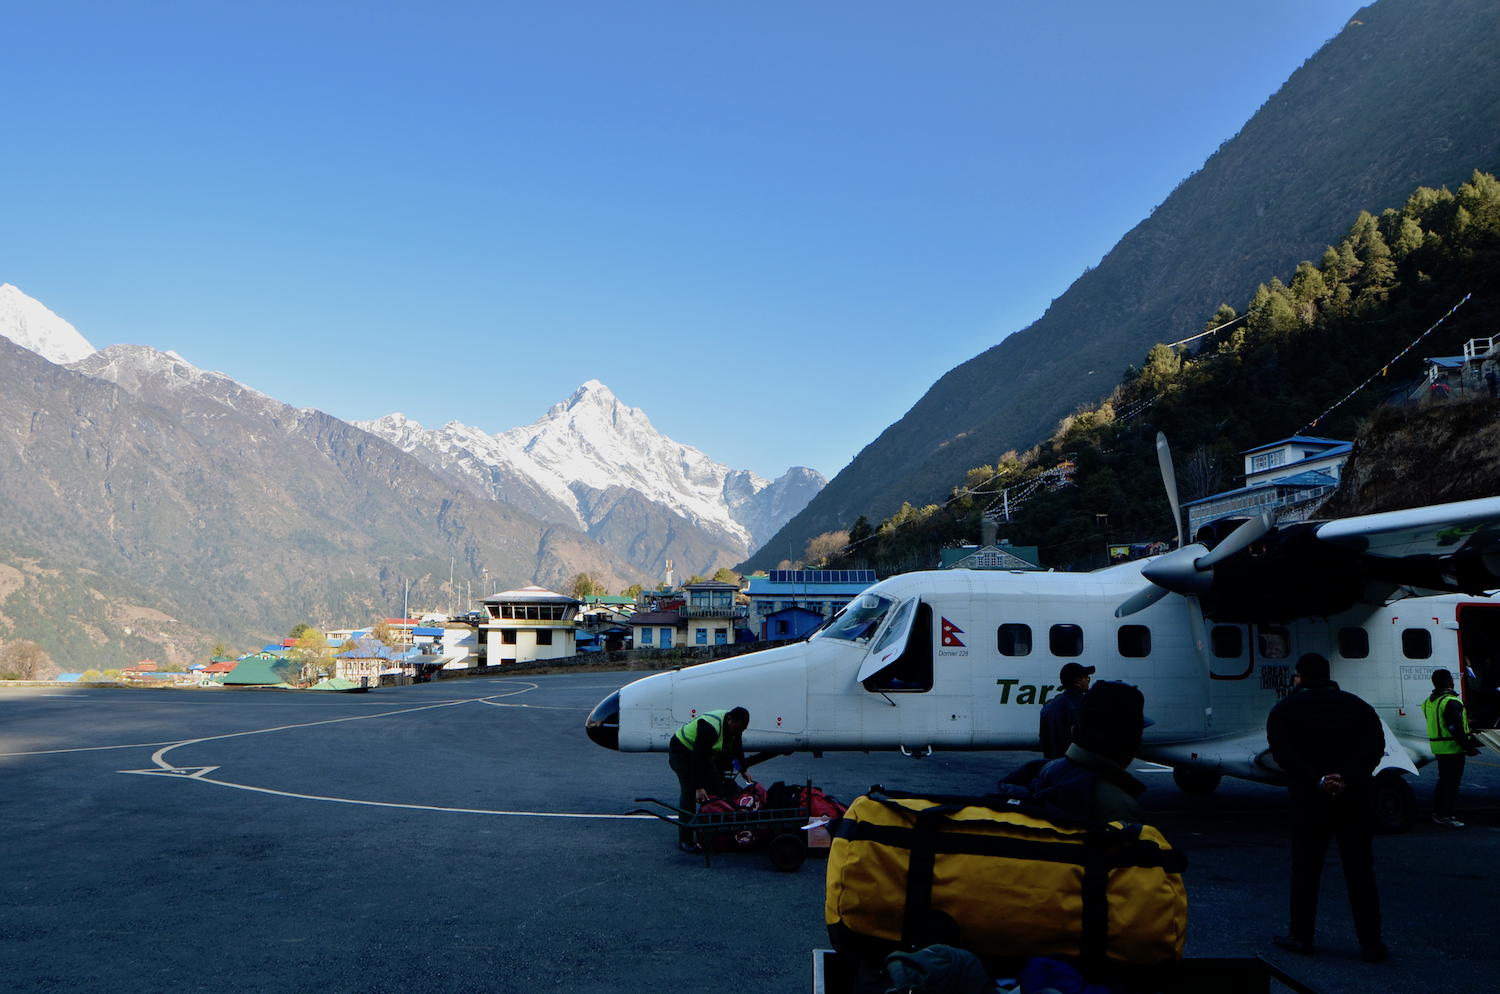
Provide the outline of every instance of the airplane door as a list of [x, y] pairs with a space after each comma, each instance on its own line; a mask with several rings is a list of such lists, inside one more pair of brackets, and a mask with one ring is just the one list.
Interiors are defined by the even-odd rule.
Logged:
[[888, 692], [897, 691], [905, 692], [930, 690], [932, 685], [932, 664], [930, 639], [912, 641], [912, 633], [921, 618], [926, 618], [926, 628], [930, 631], [931, 608], [915, 596], [898, 605], [884, 630], [879, 634], [862, 663], [856, 681], [865, 685], [867, 690]]

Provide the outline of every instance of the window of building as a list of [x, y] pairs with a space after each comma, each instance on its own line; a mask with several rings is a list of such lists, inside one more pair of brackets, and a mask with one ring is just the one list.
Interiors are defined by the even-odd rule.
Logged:
[[544, 629], [536, 631], [536, 644], [549, 646], [553, 644], [553, 633], [551, 629]]
[[809, 602], [806, 606], [808, 610], [815, 612], [821, 616], [824, 612], [824, 602]]
[[1219, 658], [1239, 658], [1243, 651], [1243, 632], [1239, 627], [1231, 625], [1219, 625], [1212, 629], [1210, 638], [1213, 655]]
[[1149, 628], [1142, 625], [1124, 625], [1119, 628], [1117, 637], [1119, 654], [1128, 658], [1143, 658], [1149, 656], [1151, 649], [1151, 637]]
[[1259, 454], [1252, 456], [1252, 473], [1284, 465], [1286, 460], [1286, 452], [1283, 448], [1272, 452]]
[[727, 633], [727, 629], [723, 628], [716, 628], [714, 631], [714, 645], [724, 645], [728, 644]]
[[1431, 634], [1427, 629], [1409, 628], [1402, 631], [1402, 641], [1403, 653], [1406, 658], [1419, 659], [1426, 659], [1432, 656], [1432, 645]]
[[1075, 657], [1081, 655], [1083, 651], [1083, 634], [1080, 626], [1068, 624], [1060, 624], [1051, 626], [1049, 634], [1049, 644], [1051, 653], [1055, 656], [1062, 657]]
[[763, 615], [767, 615], [772, 613], [776, 610], [774, 601], [756, 601], [756, 612]]
[[701, 645], [707, 645], [708, 641], [707, 636], [709, 631], [705, 628], [697, 628], [695, 632], [696, 638], [696, 644]]
[[779, 636], [786, 636], [789, 631], [788, 622], [784, 620], [779, 619], [775, 621], [776, 633]]
[[1031, 654], [1032, 642], [1032, 637], [1029, 625], [1021, 624], [1002, 624], [998, 630], [997, 636], [999, 653], [1006, 656], [1025, 656]]
[[501, 642], [505, 645], [516, 645], [516, 631], [513, 629], [504, 629], [501, 634]]
[[653, 640], [654, 630], [648, 627], [640, 629], [641, 637], [640, 641], [643, 646], [649, 646], [653, 644]]
[[672, 647], [673, 641], [673, 629], [669, 628], [660, 628], [660, 647], [664, 649], [668, 649]]
[[1260, 654], [1264, 659], [1282, 659], [1289, 658], [1291, 653], [1291, 643], [1290, 634], [1287, 629], [1279, 627], [1261, 627], [1258, 634], [1258, 646]]
[[491, 619], [497, 619], [501, 617], [500, 609], [499, 605], [490, 604], [486, 606]]
[[1361, 659], [1369, 656], [1369, 642], [1368, 633], [1363, 628], [1351, 627], [1344, 627], [1338, 631], [1338, 647], [1339, 655], [1347, 659]]

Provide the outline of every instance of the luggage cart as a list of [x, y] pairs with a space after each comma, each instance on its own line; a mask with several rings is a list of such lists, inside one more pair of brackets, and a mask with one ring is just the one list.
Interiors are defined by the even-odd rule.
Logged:
[[811, 802], [812, 781], [808, 779], [804, 796], [807, 800], [803, 806], [787, 808], [770, 808], [731, 812], [704, 812], [688, 811], [654, 798], [635, 798], [636, 803], [650, 803], [674, 813], [669, 815], [652, 809], [637, 809], [630, 814], [648, 814], [676, 827], [684, 825], [694, 833], [705, 855], [705, 867], [710, 867], [716, 834], [749, 831], [769, 831], [771, 836], [769, 848], [770, 859], [775, 868], [784, 872], [794, 872], [803, 864], [807, 854], [807, 830], [812, 827]]

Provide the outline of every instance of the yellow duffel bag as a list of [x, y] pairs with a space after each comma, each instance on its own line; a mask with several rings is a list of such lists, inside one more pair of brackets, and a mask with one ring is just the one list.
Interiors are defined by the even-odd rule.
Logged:
[[832, 937], [914, 948], [935, 941], [959, 941], [980, 955], [1014, 957], [1061, 954], [1093, 961], [1145, 966], [1181, 959], [1187, 923], [1187, 900], [1181, 877], [1187, 859], [1150, 826], [1106, 824], [1074, 817], [1030, 799], [962, 798], [906, 794], [877, 788], [855, 800], [839, 824], [828, 856], [825, 916]]

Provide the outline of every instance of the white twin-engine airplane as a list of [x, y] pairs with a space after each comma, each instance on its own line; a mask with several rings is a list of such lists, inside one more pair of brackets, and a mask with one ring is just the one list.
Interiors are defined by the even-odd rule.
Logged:
[[703, 711], [744, 706], [752, 716], [743, 745], [768, 754], [833, 750], [1036, 750], [1040, 707], [1056, 691], [1060, 666], [1069, 660], [1097, 667], [1096, 680], [1120, 680], [1140, 687], [1154, 725], [1146, 730], [1140, 758], [1172, 767], [1179, 788], [1197, 794], [1213, 790], [1224, 775], [1275, 784], [1285, 780], [1269, 753], [1264, 724], [1270, 708], [1289, 691], [1294, 660], [1307, 651], [1326, 655], [1338, 684], [1373, 705], [1385, 724], [1387, 749], [1377, 775], [1381, 827], [1402, 831], [1414, 820], [1413, 792], [1404, 779], [1432, 760], [1421, 707], [1437, 667], [1461, 676], [1465, 657], [1500, 664], [1500, 599], [1486, 599], [1500, 584], [1500, 497], [1277, 528], [1272, 514], [1244, 520], [1185, 547], [1170, 453], [1158, 435], [1158, 452], [1178, 530], [1177, 551], [1088, 573], [950, 570], [901, 574], [874, 585], [803, 642], [642, 678], [604, 699], [586, 720], [593, 741], [619, 751], [665, 752], [676, 729]]

